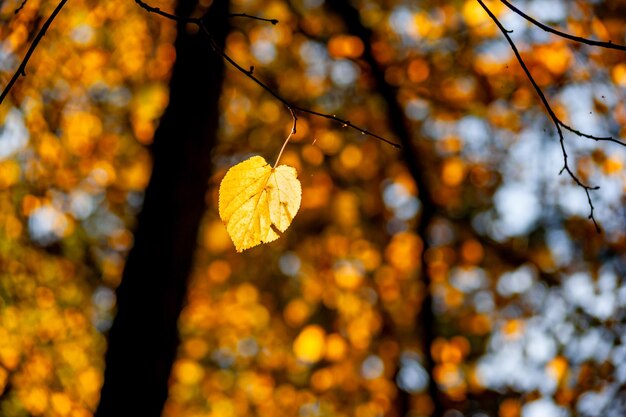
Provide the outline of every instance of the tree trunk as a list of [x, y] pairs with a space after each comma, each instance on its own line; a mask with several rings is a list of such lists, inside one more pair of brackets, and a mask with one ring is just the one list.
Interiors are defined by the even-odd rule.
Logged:
[[[429, 242], [427, 238], [427, 229], [437, 214], [437, 207], [432, 198], [432, 191], [427, 176], [428, 169], [421, 163], [426, 159], [412, 141], [403, 110], [397, 100], [396, 89], [385, 80], [384, 70], [376, 60], [371, 50], [372, 31], [361, 23], [359, 11], [347, 0], [335, 0], [327, 2], [327, 6], [338, 14], [343, 20], [349, 33], [360, 38], [365, 47], [362, 58], [369, 66], [376, 85], [376, 90], [385, 101], [387, 105], [387, 115], [391, 130], [399, 140], [403, 148], [402, 156], [409, 171], [418, 188], [419, 198], [422, 204], [421, 209], [420, 221], [416, 231], [423, 241], [422, 262], [421, 276], [426, 290], [417, 322], [421, 332], [424, 361], [424, 365], [429, 375], [428, 391], [433, 403], [432, 417], [439, 417], [443, 415], [445, 410], [442, 396], [434, 379], [433, 372], [435, 365], [430, 348], [436, 336], [436, 318], [432, 310], [431, 281], [424, 255], [429, 248]], [[398, 405], [399, 412], [402, 417], [408, 413], [410, 401], [401, 390]]]
[[[154, 164], [151, 180], [146, 190], [143, 208], [139, 216], [134, 245], [128, 256], [121, 284], [117, 290], [117, 314], [109, 334], [104, 381], [96, 417], [160, 417], [167, 396], [169, 375], [179, 342], [177, 323], [184, 300], [201, 218], [206, 210], [205, 195], [211, 168], [210, 152], [215, 142], [218, 127], [219, 101], [223, 80], [224, 63], [212, 50], [203, 32], [190, 33], [180, 23], [175, 45], [177, 56], [170, 84], [170, 101], [156, 132], [152, 149]], [[228, 30], [228, 0], [216, 0], [209, 10], [207, 24], [218, 44], [223, 44]], [[196, 6], [196, 0], [180, 0], [176, 12], [179, 16], [189, 16]], [[156, 19], [162, 18], [151, 14]]]

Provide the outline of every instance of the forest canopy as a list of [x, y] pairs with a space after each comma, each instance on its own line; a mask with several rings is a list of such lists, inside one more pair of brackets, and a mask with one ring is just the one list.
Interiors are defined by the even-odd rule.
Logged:
[[[626, 5], [621, 0], [451, 0], [447, 1], [359, 0], [152, 0], [0, 0], [0, 363], [0, 416], [101, 417], [133, 415], [175, 417], [293, 416], [398, 417], [500, 417], [623, 416], [626, 412], [626, 214], [624, 210], [626, 186]], [[253, 244], [228, 222], [232, 218], [260, 231]], [[221, 212], [229, 200], [245, 211]], [[226, 176], [227, 193], [221, 195], [220, 184]], [[235, 177], [226, 173], [244, 164]]]

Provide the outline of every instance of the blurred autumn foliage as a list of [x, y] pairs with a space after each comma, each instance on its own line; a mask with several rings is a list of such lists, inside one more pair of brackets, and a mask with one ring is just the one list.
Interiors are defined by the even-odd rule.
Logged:
[[[565, 161], [555, 128], [501, 32], [476, 0], [434, 1], [310, 0], [152, 1], [150, 6], [199, 18], [213, 9], [211, 36], [227, 55], [290, 103], [341, 118], [402, 145], [401, 151], [326, 118], [298, 112], [298, 128], [280, 161], [296, 168], [302, 187], [302, 208], [288, 230], [277, 241], [237, 254], [218, 215], [218, 186], [229, 167], [256, 154], [273, 161], [293, 125], [289, 109], [240, 72], [226, 66], [198, 26], [167, 20], [129, 0], [71, 0], [59, 13], [30, 59], [25, 72], [0, 107], [0, 416], [90, 417], [96, 412], [104, 383], [100, 416], [142, 415], [172, 417], [298, 416], [483, 417], [621, 416], [626, 414], [626, 169], [626, 148], [564, 133], [570, 169], [584, 182], [601, 188], [590, 193], [601, 234], [595, 232], [585, 191], [560, 171]], [[556, 116], [573, 128], [598, 136], [626, 137], [626, 53], [585, 45], [545, 32], [511, 11], [503, 1], [484, 1], [507, 30]], [[542, 22], [573, 35], [626, 44], [626, 6], [623, 1], [518, 0], [515, 5]], [[39, 0], [0, 0], [0, 81], [4, 89], [41, 26], [59, 2]], [[232, 15], [226, 26], [227, 2], [231, 11], [278, 20], [277, 24]], [[110, 412], [115, 397], [126, 399], [114, 405], [136, 414]]]

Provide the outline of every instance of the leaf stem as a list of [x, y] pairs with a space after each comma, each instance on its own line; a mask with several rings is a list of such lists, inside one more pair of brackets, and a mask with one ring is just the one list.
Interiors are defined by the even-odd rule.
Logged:
[[290, 140], [292, 136], [296, 133], [297, 123], [297, 117], [293, 109], [289, 107], [289, 110], [291, 113], [293, 120], [293, 125], [288, 136], [284, 142], [280, 150], [275, 163], [272, 168], [276, 168], [286, 146]]

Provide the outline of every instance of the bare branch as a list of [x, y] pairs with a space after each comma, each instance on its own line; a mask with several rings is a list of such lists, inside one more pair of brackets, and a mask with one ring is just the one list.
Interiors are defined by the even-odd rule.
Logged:
[[602, 138], [584, 134], [564, 124], [555, 114], [543, 92], [536, 82], [525, 63], [515, 44], [511, 38], [507, 29], [506, 30], [498, 19], [482, 0], [477, 0], [478, 2], [498, 27], [507, 40], [519, 63], [541, 100], [556, 128], [563, 156], [564, 165], [560, 172], [561, 173], [565, 171], [575, 183], [585, 191], [590, 208], [590, 213], [588, 217], [593, 222], [597, 232], [600, 234], [601, 230], [594, 216], [594, 208], [590, 194], [589, 192], [600, 188], [596, 186], [590, 186], [584, 183], [571, 169], [568, 163], [568, 156], [565, 145], [562, 127], [580, 136], [596, 140], [610, 140], [623, 145], [625, 144], [612, 138]]
[[180, 16], [166, 12], [162, 11], [160, 8], [151, 6], [141, 0], [135, 0], [136, 3], [142, 8], [149, 12], [157, 14], [161, 16], [178, 22], [187, 23], [193, 23], [198, 25], [202, 25], [201, 19], [197, 18], [186, 17]]
[[245, 13], [232, 13], [229, 15], [231, 18], [238, 17], [248, 18], [250, 19], [262, 21], [270, 23], [274, 25], [278, 24], [280, 22], [276, 19], [269, 19], [247, 14]]
[[608, 141], [616, 143], [626, 147], [626, 143], [618, 139], [609, 136], [607, 137], [603, 137], [587, 134], [575, 129], [559, 120], [559, 122], [563, 128], [579, 136], [597, 141]]
[[339, 123], [344, 127], [348, 127], [360, 132], [363, 135], [369, 136], [377, 139], [394, 147], [398, 149], [402, 149], [402, 145], [392, 142], [385, 138], [360, 127], [352, 123], [348, 120], [344, 120], [339, 118], [334, 115], [327, 114], [318, 112], [297, 106], [292, 106], [292, 109], [305, 113], [328, 119], [333, 120]]
[[611, 41], [606, 42], [593, 40], [569, 34], [558, 30], [544, 24], [529, 16], [506, 0], [499, 0], [511, 10], [528, 21], [545, 31], [570, 40], [588, 45], [617, 50], [626, 51], [626, 46], [616, 44]]
[[35, 50], [37, 46], [56, 17], [68, 0], [61, 0], [39, 31], [31, 44], [27, 52], [20, 65], [0, 95], [0, 104], [1, 104], [16, 82], [20, 75], [25, 76], [26, 74], [25, 69], [28, 62]]
[[374, 138], [390, 145], [401, 150], [401, 145], [400, 145], [360, 127], [347, 120], [342, 119], [334, 115], [319, 112], [295, 105], [291, 103], [281, 96], [253, 74], [255, 68], [246, 69], [239, 64], [234, 60], [215, 42], [209, 29], [203, 20], [204, 19], [184, 17], [165, 12], [158, 8], [150, 6], [141, 0], [134, 0], [138, 5], [148, 11], [178, 22], [195, 24], [199, 26], [207, 37], [214, 52], [218, 54], [232, 66], [247, 77], [253, 81], [277, 100], [287, 107], [293, 117], [297, 111], [332, 120], [341, 124], [345, 127], [349, 127], [363, 134]]
[[15, 9], [14, 14], [16, 14], [16, 15], [23, 9], [26, 4], [28, 0], [23, 0], [21, 4], [18, 8]]

